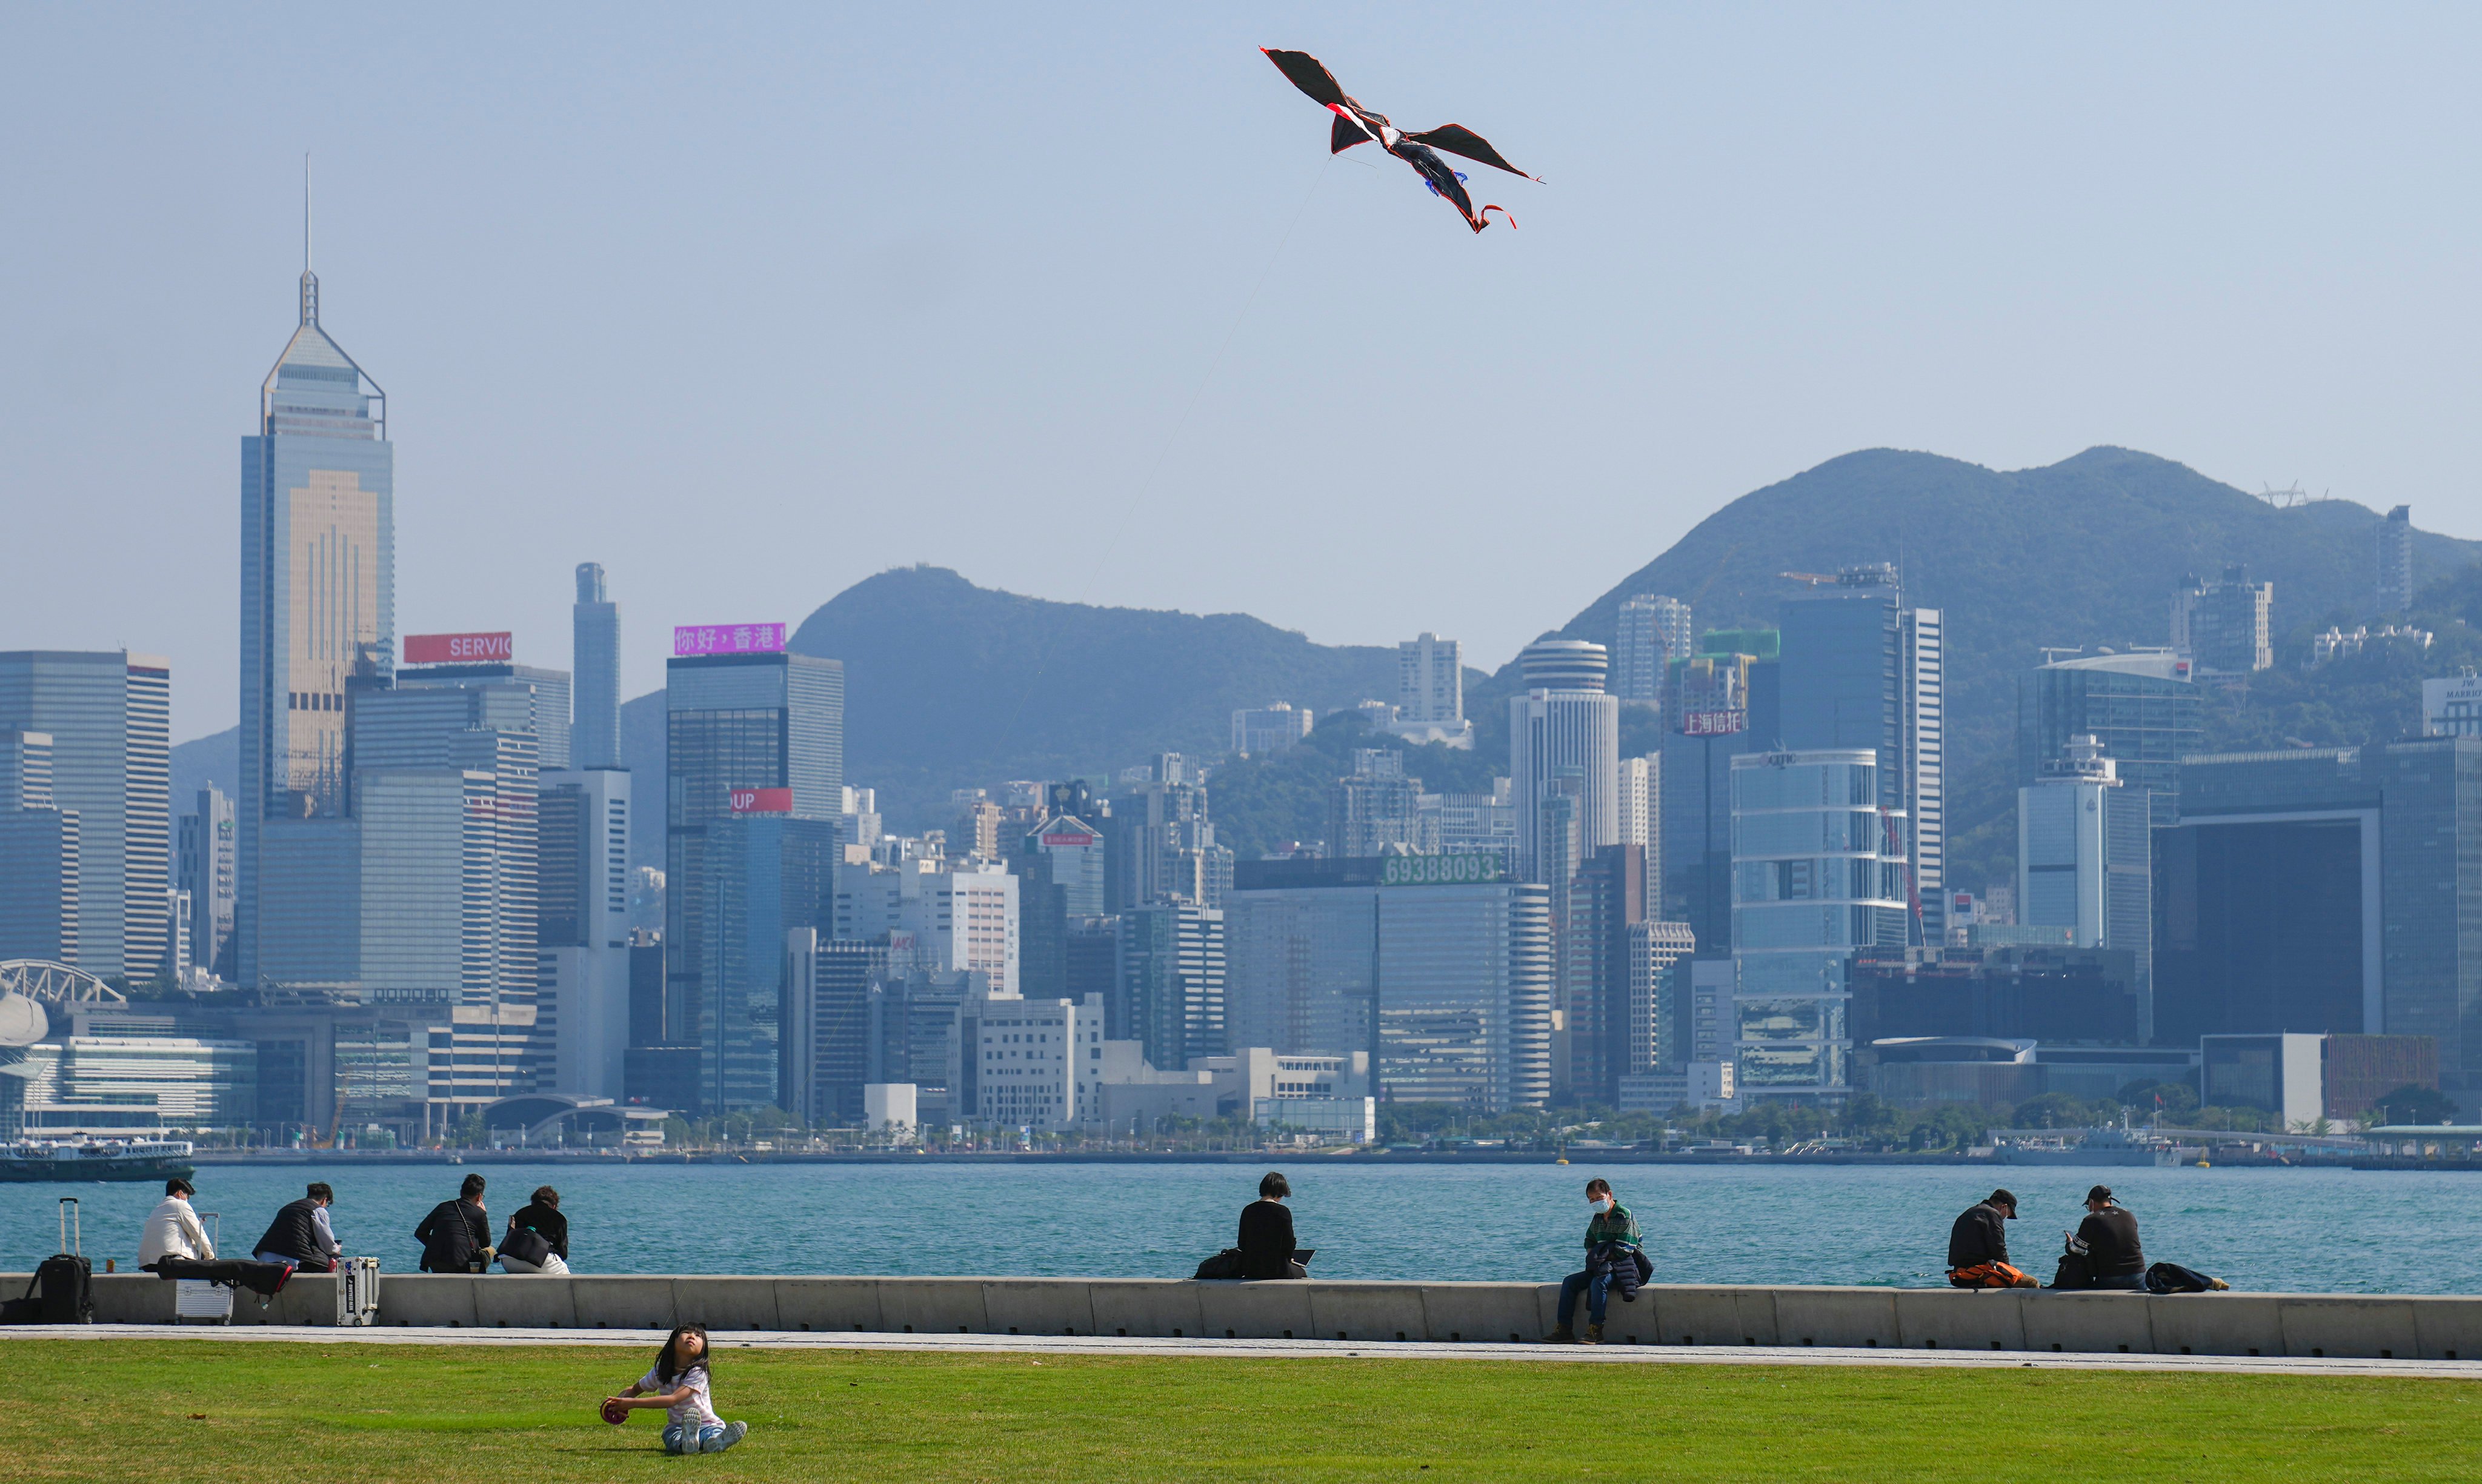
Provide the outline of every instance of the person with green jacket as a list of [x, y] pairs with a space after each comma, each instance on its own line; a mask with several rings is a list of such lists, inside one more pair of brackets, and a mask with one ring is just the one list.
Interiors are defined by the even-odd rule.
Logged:
[[[1639, 1280], [1638, 1262], [1643, 1241], [1641, 1227], [1627, 1208], [1618, 1204], [1608, 1181], [1598, 1177], [1588, 1180], [1585, 1194], [1593, 1212], [1584, 1239], [1587, 1256], [1586, 1269], [1564, 1278], [1556, 1327], [1545, 1338], [1550, 1343], [1597, 1343], [1601, 1341], [1610, 1287], [1619, 1283], [1624, 1298], [1633, 1298]], [[1573, 1331], [1572, 1324], [1580, 1292], [1587, 1296], [1589, 1324], [1582, 1338]]]

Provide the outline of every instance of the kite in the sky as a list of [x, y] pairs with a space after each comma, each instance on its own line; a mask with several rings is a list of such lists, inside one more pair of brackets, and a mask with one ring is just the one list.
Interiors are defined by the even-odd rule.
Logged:
[[1437, 151], [1443, 150], [1530, 179], [1537, 179], [1509, 163], [1482, 137], [1462, 125], [1453, 123], [1413, 134], [1397, 130], [1385, 116], [1368, 110], [1346, 93], [1322, 64], [1305, 52], [1261, 48], [1263, 52], [1299, 90], [1335, 115], [1331, 133], [1332, 155], [1365, 142], [1378, 142], [1386, 152], [1406, 162], [1422, 175], [1431, 190], [1456, 206], [1473, 232], [1484, 230], [1492, 210], [1507, 218], [1506, 208], [1489, 203], [1476, 210], [1463, 183], [1467, 177], [1449, 167]]

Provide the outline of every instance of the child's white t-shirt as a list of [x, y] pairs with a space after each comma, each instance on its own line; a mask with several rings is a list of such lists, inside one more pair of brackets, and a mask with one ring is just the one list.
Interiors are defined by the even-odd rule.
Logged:
[[703, 1364], [694, 1364], [668, 1384], [660, 1380], [657, 1369], [652, 1367], [636, 1383], [643, 1391], [663, 1394], [686, 1386], [689, 1393], [684, 1401], [668, 1409], [668, 1422], [692, 1429], [723, 1425], [712, 1409], [708, 1369]]

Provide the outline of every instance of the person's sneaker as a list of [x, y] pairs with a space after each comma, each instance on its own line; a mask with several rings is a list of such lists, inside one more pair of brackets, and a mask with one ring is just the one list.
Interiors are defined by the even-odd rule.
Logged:
[[747, 1421], [734, 1421], [726, 1424], [722, 1437], [707, 1445], [706, 1452], [719, 1452], [728, 1449], [742, 1440], [750, 1430]]
[[1571, 1344], [1576, 1342], [1576, 1338], [1571, 1329], [1566, 1326], [1559, 1326], [1545, 1337], [1544, 1342], [1550, 1344]]
[[1603, 1324], [1590, 1324], [1579, 1342], [1586, 1344], [1601, 1344], [1603, 1335]]
[[2215, 1278], [2208, 1278], [2209, 1290], [2218, 1291], [2229, 1291], [2231, 1285], [2226, 1281]]

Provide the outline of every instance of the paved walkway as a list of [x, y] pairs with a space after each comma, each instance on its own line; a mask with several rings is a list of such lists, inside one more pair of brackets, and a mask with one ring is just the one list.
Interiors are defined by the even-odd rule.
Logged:
[[[1441, 1360], [1604, 1365], [1725, 1365], [1947, 1367], [2436, 1378], [2482, 1381], [2482, 1361], [1949, 1351], [1882, 1348], [1577, 1345], [1125, 1338], [717, 1331], [713, 1341], [719, 1348], [1014, 1354], [1037, 1356]], [[96, 1325], [13, 1327], [14, 1338], [216, 1340], [275, 1343], [453, 1345], [661, 1346], [666, 1331], [378, 1327], [355, 1328], [189, 1325]]]

